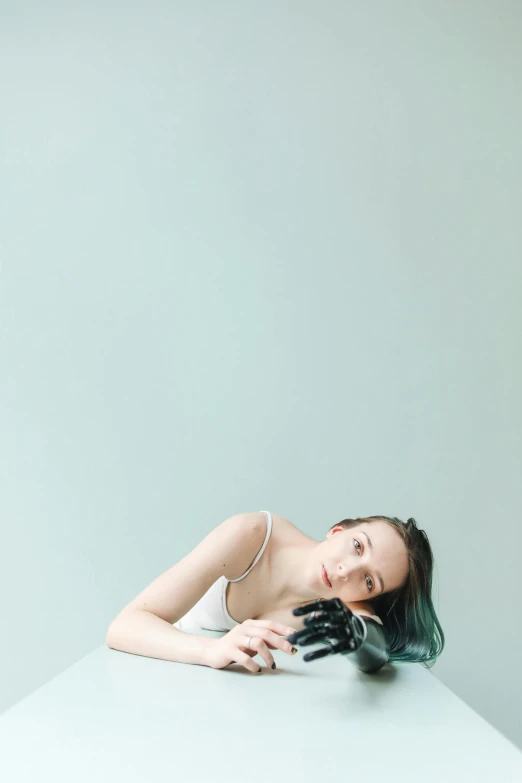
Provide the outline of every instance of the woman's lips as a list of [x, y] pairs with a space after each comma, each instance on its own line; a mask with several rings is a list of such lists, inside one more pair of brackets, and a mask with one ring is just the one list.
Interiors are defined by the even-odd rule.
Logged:
[[322, 569], [321, 577], [323, 582], [326, 586], [331, 588], [333, 586], [332, 585], [329, 579], [325, 568], [323, 564]]

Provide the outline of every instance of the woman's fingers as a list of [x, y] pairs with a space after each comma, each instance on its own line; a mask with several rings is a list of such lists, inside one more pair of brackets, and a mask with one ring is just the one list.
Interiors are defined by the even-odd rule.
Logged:
[[[262, 639], [270, 649], [279, 649], [288, 654], [293, 655], [297, 651], [294, 645], [285, 639], [281, 632], [275, 632], [268, 627], [261, 627], [254, 625], [249, 625], [248, 621], [242, 625], [243, 632], [248, 637], [250, 633]], [[285, 630], [285, 632], [289, 630], [289, 626], [270, 624], [273, 627], [278, 627]]]
[[[238, 647], [235, 657], [237, 663], [244, 666], [247, 670], [258, 673], [261, 669], [258, 663], [254, 661], [252, 657], [247, 653], [242, 650], [241, 647]], [[257, 654], [255, 650], [254, 655]]]
[[228, 634], [235, 637], [235, 660], [249, 670], [259, 672], [259, 665], [251, 659], [257, 654], [261, 655], [268, 667], [275, 668], [275, 662], [270, 650], [279, 649], [291, 655], [296, 653], [297, 649], [289, 642], [285, 638], [298, 630], [287, 625], [266, 620], [255, 620], [249, 619], [237, 626]]
[[251, 636], [253, 637], [243, 636], [243, 647], [253, 650], [257, 653], [259, 653], [266, 663], [269, 668], [275, 668], [275, 661], [266, 644], [260, 636]]

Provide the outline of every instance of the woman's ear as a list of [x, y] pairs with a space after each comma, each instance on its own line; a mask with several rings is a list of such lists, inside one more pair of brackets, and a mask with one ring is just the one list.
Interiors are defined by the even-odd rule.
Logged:
[[327, 532], [326, 537], [328, 538], [332, 537], [333, 534], [340, 532], [344, 530], [344, 527], [341, 525], [337, 525]]

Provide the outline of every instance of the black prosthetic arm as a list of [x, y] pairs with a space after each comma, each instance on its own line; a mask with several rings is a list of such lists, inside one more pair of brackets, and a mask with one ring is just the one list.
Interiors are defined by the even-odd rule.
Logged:
[[368, 616], [359, 616], [356, 618], [366, 625], [366, 636], [361, 646], [353, 652], [353, 656], [348, 660], [353, 660], [355, 666], [362, 671], [368, 673], [374, 673], [380, 670], [389, 660], [389, 646], [385, 629], [374, 619]]
[[385, 629], [377, 621], [367, 616], [355, 615], [338, 597], [330, 600], [319, 600], [306, 606], [298, 607], [293, 610], [293, 616], [311, 614], [304, 620], [305, 628], [286, 637], [290, 643], [304, 646], [324, 642], [327, 646], [304, 655], [302, 659], [306, 662], [328, 655], [340, 653], [348, 656], [357, 668], [366, 673], [374, 673], [383, 667], [389, 659], [389, 646]]

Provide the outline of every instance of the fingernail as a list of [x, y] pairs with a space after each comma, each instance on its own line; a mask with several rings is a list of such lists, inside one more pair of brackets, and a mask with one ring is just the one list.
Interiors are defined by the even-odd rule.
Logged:
[[293, 647], [291, 649], [291, 653], [292, 655], [296, 653], [297, 653], [297, 648]]
[[271, 667], [272, 669], [276, 669], [276, 666], [275, 662], [274, 662]]

